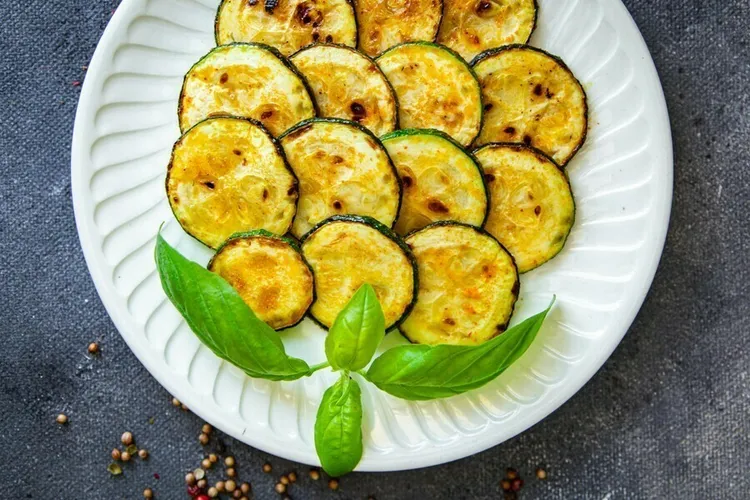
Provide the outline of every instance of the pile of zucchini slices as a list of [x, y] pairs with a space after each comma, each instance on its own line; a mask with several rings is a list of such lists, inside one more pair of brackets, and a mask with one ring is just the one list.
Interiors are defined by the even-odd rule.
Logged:
[[214, 23], [217, 46], [187, 72], [179, 99], [178, 118], [183, 135], [174, 146], [166, 180], [167, 197], [175, 216], [185, 231], [217, 252], [208, 267], [231, 283], [259, 317], [277, 330], [295, 325], [308, 315], [326, 329], [362, 283], [374, 286], [389, 329], [397, 328], [415, 343], [475, 345], [504, 332], [519, 294], [519, 274], [539, 267], [561, 251], [574, 222], [575, 206], [565, 167], [586, 140], [588, 108], [584, 88], [561, 59], [526, 44], [537, 22], [536, 0], [356, 0], [222, 0]]

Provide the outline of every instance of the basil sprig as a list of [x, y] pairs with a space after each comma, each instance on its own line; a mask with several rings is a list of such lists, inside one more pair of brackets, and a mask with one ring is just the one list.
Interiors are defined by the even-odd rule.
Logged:
[[316, 450], [322, 466], [329, 475], [336, 477], [352, 472], [360, 460], [363, 452], [362, 435], [362, 420], [363, 416], [360, 386], [343, 371], [337, 382], [325, 391], [317, 413], [314, 432]]
[[436, 345], [411, 345], [399, 346], [388, 350], [374, 361], [366, 373], [366, 378], [380, 389], [394, 396], [409, 400], [428, 400], [449, 397], [478, 388], [495, 379], [523, 354], [533, 341], [553, 303], [546, 310], [529, 318], [488, 342], [475, 346]]
[[218, 275], [185, 258], [158, 234], [155, 255], [158, 270], [164, 291], [198, 338], [219, 357], [232, 363], [252, 377], [273, 380], [294, 380], [311, 374], [314, 370], [303, 360], [288, 356], [278, 333], [257, 317], [231, 285]]
[[342, 369], [356, 371], [362, 369], [368, 364], [385, 335], [385, 317], [374, 290], [371, 285], [366, 284], [360, 287], [334, 321], [326, 338], [325, 349], [327, 358], [332, 368], [336, 370]]

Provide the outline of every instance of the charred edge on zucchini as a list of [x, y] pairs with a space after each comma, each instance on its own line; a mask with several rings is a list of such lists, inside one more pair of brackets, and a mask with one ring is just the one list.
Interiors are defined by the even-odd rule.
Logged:
[[[563, 162], [554, 161], [559, 167], [564, 168], [571, 159], [575, 156], [585, 143], [588, 133], [589, 111], [587, 94], [583, 86], [576, 76], [563, 60], [559, 57], [539, 48], [524, 44], [511, 44], [487, 50], [476, 56], [469, 64], [472, 68], [484, 60], [503, 52], [518, 49], [527, 49], [541, 54], [555, 61], [564, 71], [568, 73], [577, 84], [580, 89], [583, 96], [583, 112], [584, 124], [582, 136], [575, 147], [571, 151]], [[530, 143], [525, 146], [533, 147]], [[547, 156], [546, 153], [541, 152]]]
[[[484, 216], [482, 221], [479, 227], [484, 227], [490, 214], [491, 198], [490, 190], [485, 177], [483, 169], [480, 163], [471, 151], [464, 147], [449, 135], [439, 130], [433, 129], [400, 129], [381, 136], [381, 140], [384, 144], [387, 140], [407, 136], [431, 135], [439, 137], [446, 140], [452, 145], [458, 149], [470, 159], [476, 168], [480, 176], [485, 194], [486, 204]], [[398, 222], [398, 215], [395, 221]]]
[[[184, 76], [182, 85], [178, 100], [178, 108], [177, 112], [178, 118], [178, 122], [181, 122], [181, 118], [183, 111], [183, 101], [185, 94], [185, 89], [188, 78], [197, 67], [199, 66], [217, 50], [229, 47], [253, 47], [265, 50], [269, 52], [282, 62], [282, 64], [294, 74], [300, 80], [306, 91], [312, 104], [315, 117], [319, 112], [317, 105], [307, 81], [304, 76], [299, 71], [280, 51], [273, 47], [265, 44], [254, 42], [233, 42], [233, 43], [217, 46], [212, 49], [191, 66]], [[206, 118], [225, 116], [230, 115], [218, 113]]]
[[249, 231], [236, 233], [231, 236], [217, 248], [216, 252], [207, 265], [207, 269], [215, 272], [213, 268], [217, 257], [225, 249], [230, 248], [232, 244], [240, 240], [256, 238], [263, 238], [280, 241], [288, 245], [296, 252], [302, 263], [309, 272], [312, 279], [311, 283], [312, 287], [312, 298], [304, 312], [299, 317], [296, 321], [288, 325], [273, 329], [280, 331], [296, 326], [303, 321], [307, 315], [310, 308], [316, 299], [316, 294], [314, 280], [314, 271], [303, 255], [299, 244], [295, 239], [285, 235], [278, 235], [263, 229], [258, 229]]
[[[519, 267], [519, 273], [523, 274], [539, 267], [555, 258], [563, 249], [575, 223], [577, 207], [576, 208], [575, 200], [569, 178], [565, 169], [559, 165], [556, 161], [544, 152], [534, 147], [523, 144], [507, 142], [491, 142], [483, 145], [475, 149], [472, 153], [476, 154], [485, 149], [505, 148], [520, 152], [528, 152], [532, 154], [541, 162], [548, 162], [555, 166], [562, 176], [571, 195], [572, 205], [573, 210], [569, 226], [562, 239], [562, 243], [556, 252], [532, 268], [521, 271]], [[489, 180], [485, 174], [485, 181], [488, 182], [494, 181], [494, 176]]]
[[[413, 41], [399, 44], [389, 48], [382, 53], [376, 58], [376, 62], [391, 52], [402, 47], [409, 46], [424, 46], [433, 48], [444, 51], [451, 55], [455, 60], [466, 68], [472, 77], [479, 93], [479, 118], [477, 132], [466, 144], [467, 148], [474, 142], [481, 132], [484, 122], [484, 107], [482, 101], [482, 89], [479, 79], [472, 66], [460, 56], [457, 52], [450, 48], [439, 43], [426, 41]], [[396, 98], [398, 103], [398, 96], [395, 91], [395, 87], [393, 87]]]
[[203, 245], [213, 248], [201, 240], [182, 224], [169, 197], [169, 185], [171, 173], [174, 161], [175, 153], [185, 138], [192, 130], [208, 121], [220, 119], [230, 119], [244, 121], [254, 125], [264, 133], [270, 140], [274, 147], [276, 154], [279, 155], [286, 169], [293, 179], [293, 184], [288, 191], [295, 190], [296, 196], [294, 207], [294, 214], [289, 225], [286, 230], [287, 232], [291, 228], [296, 214], [299, 197], [299, 183], [296, 175], [288, 163], [285, 153], [279, 141], [269, 132], [265, 126], [257, 120], [246, 117], [239, 117], [231, 115], [216, 115], [211, 117], [203, 119], [185, 131], [175, 143], [172, 149], [165, 179], [165, 190], [167, 194], [170, 208], [175, 218], [186, 233]]
[[[357, 13], [357, 4], [356, 0], [354, 2], [355, 16], [357, 19], [357, 43], [356, 48], [363, 53], [374, 58], [378, 57], [385, 53], [387, 50], [402, 43], [407, 43], [418, 40], [405, 40], [404, 42], [400, 42], [377, 52], [371, 53], [361, 45], [362, 38], [358, 30], [363, 29], [359, 20], [360, 14]], [[439, 4], [439, 12], [437, 20], [434, 27], [434, 31], [433, 35], [429, 41], [436, 43], [440, 29], [440, 25], [443, 18], [445, 9], [444, 0], [436, 0]], [[420, 17], [424, 17], [424, 12], [420, 12]], [[406, 0], [407, 5], [410, 0]]]
[[[398, 130], [400, 126], [399, 119], [399, 103], [394, 88], [381, 69], [374, 58], [354, 47], [338, 43], [315, 42], [300, 49], [288, 57], [289, 61], [294, 64], [293, 58], [298, 55], [310, 49], [317, 47], [334, 47], [348, 50], [355, 54], [364, 58], [370, 62], [382, 78], [386, 85], [394, 102], [395, 108], [393, 123], [393, 131]], [[308, 84], [309, 92], [314, 102], [317, 99]], [[316, 107], [317, 113], [320, 114], [319, 108]]]
[[[370, 227], [389, 239], [396, 244], [406, 257], [411, 266], [413, 275], [412, 286], [412, 297], [399, 319], [385, 329], [388, 332], [398, 329], [403, 322], [411, 313], [416, 303], [419, 286], [419, 280], [418, 265], [410, 247], [406, 244], [404, 240], [396, 234], [389, 228], [372, 217], [355, 215], [335, 215], [317, 224], [307, 233], [300, 240], [303, 246], [311, 236], [315, 234], [321, 228], [331, 223], [337, 222], [341, 222], [361, 224]], [[308, 316], [317, 324], [326, 331], [330, 328], [313, 316], [311, 306]]]
[[[401, 208], [403, 196], [403, 185], [397, 170], [381, 140], [371, 131], [365, 127], [355, 122], [348, 120], [336, 118], [323, 118], [317, 117], [302, 121], [283, 133], [278, 139], [279, 145], [283, 139], [289, 137], [294, 138], [296, 135], [301, 134], [312, 127], [316, 123], [334, 123], [346, 125], [353, 127], [364, 133], [372, 139], [380, 149], [384, 152], [392, 172], [395, 177], [398, 189], [398, 199], [396, 215], [390, 228], [391, 230], [394, 226]], [[312, 230], [300, 238], [302, 242]], [[371, 218], [367, 216], [361, 216], [364, 218]], [[386, 226], [376, 220], [380, 225]]]
[[[503, 246], [501, 242], [486, 230], [475, 226], [453, 221], [438, 221], [422, 228], [411, 232], [403, 239], [407, 240], [418, 233], [425, 232], [431, 229], [443, 227], [458, 227], [470, 229], [480, 235], [488, 238], [498, 245], [499, 249], [506, 254], [515, 272], [515, 280], [510, 292], [512, 298], [510, 303], [506, 322], [495, 326], [493, 335], [481, 342], [489, 340], [494, 337], [501, 334], [506, 330], [513, 315], [520, 292], [520, 282], [518, 270], [515, 260], [510, 252]], [[401, 332], [406, 339], [415, 344], [420, 344], [420, 342], [413, 340], [402, 327]], [[417, 303], [419, 293], [417, 291]]]

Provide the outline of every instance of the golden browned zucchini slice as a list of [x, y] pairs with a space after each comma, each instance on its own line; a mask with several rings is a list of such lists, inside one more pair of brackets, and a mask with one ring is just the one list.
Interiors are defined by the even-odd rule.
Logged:
[[181, 130], [185, 131], [196, 123], [210, 116], [224, 114], [253, 118], [260, 121], [275, 137], [300, 121], [315, 116], [315, 108], [302, 77], [297, 73], [295, 68], [274, 49], [258, 44], [233, 44], [215, 48], [191, 68], [185, 78], [180, 98], [178, 111]]
[[473, 157], [456, 142], [444, 133], [434, 130], [407, 129], [393, 132], [383, 137], [382, 141], [401, 178], [403, 189], [402, 207], [395, 225], [396, 232], [403, 235], [439, 220], [452, 220], [480, 227], [485, 221], [489, 202], [481, 168]]
[[317, 44], [303, 49], [289, 58], [306, 79], [318, 106], [320, 116], [352, 120], [371, 130], [377, 137], [395, 129], [397, 125], [397, 105], [395, 95], [389, 83], [375, 62], [367, 56], [349, 47], [331, 44]]
[[407, 41], [434, 41], [437, 35], [441, 20], [443, 7], [442, 0], [357, 0], [355, 4], [356, 14], [359, 27], [359, 50], [373, 57], [393, 46]]
[[388, 228], [372, 218], [346, 215], [332, 217], [322, 222], [304, 237], [302, 252], [314, 271], [317, 297], [310, 310], [312, 317], [325, 328], [329, 328], [338, 314], [362, 284], [368, 283], [373, 287], [383, 310], [387, 329], [397, 326], [409, 313], [413, 306], [418, 285], [417, 270], [412, 253], [403, 241]]
[[314, 299], [314, 281], [312, 271], [302, 255], [296, 242], [290, 238], [275, 235], [265, 230], [256, 230], [245, 233], [237, 233], [223, 243], [209, 263], [208, 268], [222, 277], [234, 287], [248, 306], [252, 309], [259, 318], [277, 330], [293, 326], [303, 319]]
[[266, 44], [275, 48], [285, 55], [289, 55], [307, 45], [318, 41], [335, 42], [354, 47], [357, 42], [357, 25], [353, 7], [348, 0], [223, 0], [218, 10], [215, 22], [215, 33], [217, 44], [221, 45], [236, 42], [254, 42]]
[[210, 247], [215, 248], [234, 233], [254, 229], [265, 229], [281, 235], [290, 228], [295, 213], [298, 194], [297, 180], [285, 160], [282, 150], [276, 141], [259, 122], [231, 117], [217, 117], [200, 122], [183, 135], [174, 146], [166, 180], [167, 196], [175, 216], [186, 232]]
[[396, 171], [382, 143], [369, 131], [356, 123], [337, 119], [314, 119], [299, 124], [280, 138], [286, 156], [300, 183], [300, 197], [298, 210], [291, 232], [299, 238], [309, 231], [314, 225], [332, 215], [351, 214], [370, 216], [391, 227], [398, 213], [401, 199], [401, 185]]
[[539, 151], [525, 146], [512, 144], [488, 144], [478, 149], [475, 154], [483, 167], [492, 202], [486, 227], [512, 254], [521, 273], [534, 269], [557, 255], [563, 247], [574, 222], [575, 214], [575, 205], [569, 182], [563, 171], [548, 157]]
[[536, 23], [537, 9], [536, 0], [444, 0], [444, 11], [437, 41], [455, 50], [468, 61], [485, 50], [508, 44], [526, 43], [530, 37]]
[[481, 83], [485, 114], [485, 122], [475, 144], [480, 145], [492, 142], [516, 142], [536, 147], [563, 166], [572, 158], [585, 141], [588, 116], [586, 95], [581, 85], [563, 61], [539, 49], [523, 45], [514, 45], [488, 51], [478, 56], [472, 64]]
[[445, 221], [435, 223], [409, 236], [406, 240], [417, 261], [420, 279], [416, 304], [411, 314], [402, 324], [400, 328], [403, 334], [413, 342], [432, 345], [439, 344], [474, 345], [483, 343], [501, 333], [506, 329], [519, 293], [519, 282], [517, 270], [512, 257], [498, 241], [480, 228]]
[[482, 123], [482, 107], [480, 86], [474, 73], [465, 61], [456, 53], [441, 45], [425, 42], [412, 42], [400, 45], [388, 50], [378, 58], [377, 62], [394, 88], [399, 104], [399, 121], [402, 128], [432, 128], [446, 133], [463, 145], [469, 145], [478, 134]]

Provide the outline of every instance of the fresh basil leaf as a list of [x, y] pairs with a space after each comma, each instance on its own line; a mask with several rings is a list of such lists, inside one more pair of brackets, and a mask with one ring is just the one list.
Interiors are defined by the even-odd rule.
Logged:
[[164, 291], [198, 338], [218, 356], [237, 366], [251, 377], [273, 380], [294, 380], [310, 374], [311, 370], [305, 361], [287, 355], [278, 333], [256, 316], [231, 285], [218, 275], [185, 258], [158, 234], [155, 255], [158, 270]]
[[357, 291], [336, 318], [326, 338], [325, 347], [326, 356], [334, 370], [342, 369], [355, 371], [363, 368], [368, 364], [385, 335], [385, 317], [372, 285], [364, 284]]
[[361, 390], [356, 381], [350, 378], [348, 374], [343, 373], [338, 381], [326, 390], [317, 413], [314, 432], [316, 450], [324, 470], [331, 476], [338, 477], [353, 471], [360, 460], [363, 452], [362, 435], [362, 415]]
[[437, 345], [410, 345], [400, 346], [390, 349], [374, 360], [366, 374], [366, 378], [380, 389], [394, 396], [409, 400], [427, 400], [454, 396], [482, 386], [496, 378], [525, 352], [534, 339], [552, 305], [545, 310], [529, 318], [486, 343], [476, 346]]

